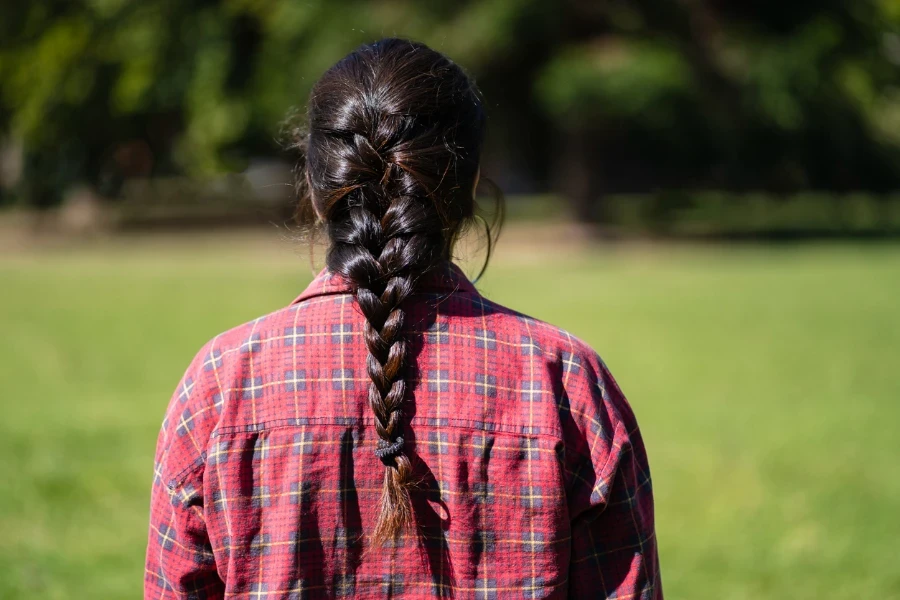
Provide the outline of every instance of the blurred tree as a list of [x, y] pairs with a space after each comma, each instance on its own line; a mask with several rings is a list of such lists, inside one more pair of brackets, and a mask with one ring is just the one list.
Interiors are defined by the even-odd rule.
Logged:
[[183, 172], [196, 177], [239, 168], [251, 157], [276, 155], [277, 126], [290, 107], [300, 107], [317, 75], [357, 44], [393, 34], [419, 39], [449, 54], [476, 75], [489, 102], [492, 130], [486, 166], [510, 192], [558, 188], [571, 198], [583, 220], [602, 221], [604, 193], [694, 188], [789, 191], [803, 188], [885, 190], [898, 187], [900, 136], [900, 7], [891, 0], [732, 3], [721, 0], [486, 0], [415, 2], [408, 0], [142, 0], [15, 0], [0, 4], [0, 135], [22, 142], [25, 168], [17, 195], [34, 206], [53, 205], [71, 184], [86, 183], [102, 194], [114, 195], [125, 178]]
[[897, 131], [898, 97], [898, 10], [893, 2], [757, 2], [749, 4], [709, 0], [648, 0], [630, 2], [572, 3], [570, 31], [583, 30], [541, 72], [535, 91], [564, 133], [560, 142], [567, 169], [569, 195], [578, 201], [582, 219], [602, 218], [603, 191], [645, 191], [655, 188], [721, 188], [737, 190], [759, 189], [782, 192], [806, 188], [883, 191], [898, 187], [898, 138], [888, 132]]
[[[357, 44], [400, 31], [414, 37], [456, 41], [437, 44], [466, 63], [484, 64], [476, 57], [499, 56], [509, 63], [519, 41], [514, 24], [540, 3], [523, 0], [492, 0], [472, 3], [460, 11], [449, 1], [429, 3], [348, 1], [340, 2], [280, 0], [61, 0], [37, 3], [17, 1], [0, 5], [0, 132], [24, 142], [25, 164], [20, 196], [37, 207], [57, 203], [64, 189], [76, 182], [85, 182], [103, 194], [113, 195], [126, 177], [182, 171], [197, 177], [236, 168], [250, 156], [277, 152], [273, 139], [288, 108], [302, 103], [314, 81], [330, 64]], [[528, 78], [517, 86], [528, 92]]]

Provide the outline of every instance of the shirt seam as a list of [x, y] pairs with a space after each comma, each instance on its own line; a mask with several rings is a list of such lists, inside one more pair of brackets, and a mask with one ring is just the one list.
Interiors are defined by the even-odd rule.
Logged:
[[166, 485], [169, 490], [172, 491], [182, 487], [193, 474], [200, 471], [200, 468], [206, 465], [207, 454], [204, 450], [201, 455], [181, 470], [167, 481]]
[[[210, 438], [215, 438], [233, 434], [256, 433], [293, 427], [313, 425], [334, 426], [374, 426], [374, 419], [351, 417], [342, 418], [328, 417], [307, 417], [299, 420], [295, 419], [276, 419], [254, 424], [235, 426], [217, 427], [211, 434]], [[543, 437], [557, 441], [564, 441], [561, 436], [553, 433], [523, 431], [521, 426], [504, 425], [495, 423], [488, 423], [486, 427], [484, 422], [464, 419], [447, 419], [447, 423], [431, 424], [426, 422], [412, 421], [412, 427], [429, 427], [434, 428], [445, 427], [474, 431], [536, 437]]]

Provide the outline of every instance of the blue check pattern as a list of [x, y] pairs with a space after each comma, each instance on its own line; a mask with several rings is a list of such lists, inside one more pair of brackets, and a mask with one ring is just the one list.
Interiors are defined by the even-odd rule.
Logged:
[[412, 492], [416, 527], [382, 548], [369, 545], [385, 469], [372, 451], [378, 442], [367, 400], [366, 349], [362, 338], [364, 324], [346, 280], [323, 271], [291, 305], [217, 336], [202, 347], [173, 393], [157, 443], [145, 575], [145, 599], [451, 598], [602, 598], [624, 600], [661, 600], [651, 481], [644, 445], [634, 414], [604, 363], [591, 348], [566, 332], [493, 303], [479, 294], [458, 268], [449, 263], [422, 279], [408, 306], [406, 323], [412, 357], [404, 429], [418, 487]]

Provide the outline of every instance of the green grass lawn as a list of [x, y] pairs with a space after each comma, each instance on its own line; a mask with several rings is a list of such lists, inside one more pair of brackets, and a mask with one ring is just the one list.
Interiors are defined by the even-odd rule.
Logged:
[[[508, 251], [497, 259], [480, 286], [493, 299], [559, 325], [590, 342], [601, 353], [629, 397], [642, 424], [654, 474], [662, 568], [667, 597], [691, 599], [812, 598], [900, 598], [900, 246], [835, 246], [794, 248], [630, 248], [525, 256]], [[305, 261], [283, 248], [273, 253], [225, 237], [186, 242], [105, 243], [81, 249], [34, 252], [0, 257], [0, 379], [3, 402], [0, 438], [0, 598], [135, 598], [140, 596], [153, 447], [166, 402], [193, 353], [213, 334], [288, 303], [311, 277]]]

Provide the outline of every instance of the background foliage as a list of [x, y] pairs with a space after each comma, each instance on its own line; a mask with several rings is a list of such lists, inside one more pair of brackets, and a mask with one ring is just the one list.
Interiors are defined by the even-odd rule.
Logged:
[[86, 183], [106, 196], [117, 197], [126, 179], [179, 174], [198, 177], [243, 170], [251, 161], [279, 156], [277, 129], [291, 106], [301, 110], [311, 84], [334, 61], [358, 44], [393, 34], [420, 39], [449, 54], [476, 75], [490, 104], [491, 137], [484, 168], [510, 193], [559, 192], [569, 198], [581, 219], [598, 220], [610, 213], [603, 199], [612, 193], [710, 189], [788, 193], [809, 189], [841, 192], [865, 190], [882, 196], [900, 184], [900, 5], [895, 0], [819, 1], [733, 3], [720, 0], [437, 0], [425, 3], [406, 0], [89, 0], [13, 1], [0, 4], [0, 131], [10, 144], [23, 149], [21, 175], [5, 182], [3, 199], [38, 206], [55, 205], [70, 186]]

